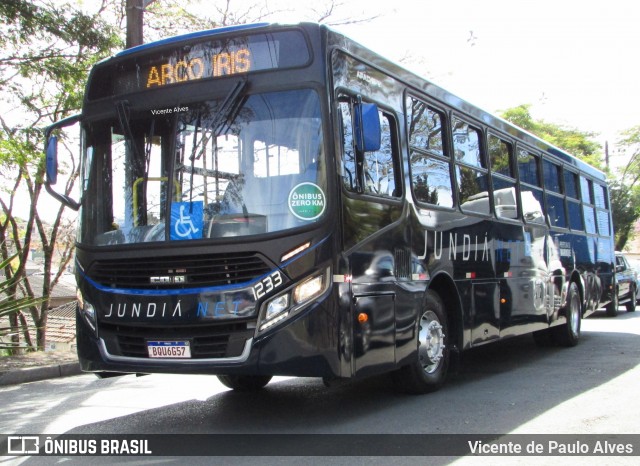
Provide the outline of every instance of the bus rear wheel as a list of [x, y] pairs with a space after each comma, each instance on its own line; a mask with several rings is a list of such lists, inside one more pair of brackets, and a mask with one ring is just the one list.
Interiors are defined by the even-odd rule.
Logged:
[[444, 306], [440, 297], [435, 292], [428, 290], [425, 296], [425, 303], [418, 323], [417, 334], [417, 360], [393, 373], [394, 384], [401, 391], [413, 394], [422, 394], [436, 391], [444, 384], [449, 364], [450, 352], [447, 335], [448, 331], [448, 324]]
[[559, 345], [569, 347], [576, 346], [579, 340], [580, 334], [582, 313], [581, 312], [580, 296], [576, 283], [572, 282], [569, 287], [568, 293], [567, 304], [565, 309], [566, 323], [551, 329], [553, 338]]
[[260, 376], [238, 375], [218, 375], [217, 377], [223, 385], [236, 391], [242, 391], [247, 392], [260, 390], [268, 384], [272, 377], [270, 376]]

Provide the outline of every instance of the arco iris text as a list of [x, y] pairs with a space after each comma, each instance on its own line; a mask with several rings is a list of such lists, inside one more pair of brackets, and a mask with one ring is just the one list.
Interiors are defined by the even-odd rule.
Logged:
[[182, 83], [207, 78], [212, 78], [237, 74], [251, 71], [252, 62], [251, 59], [251, 50], [242, 48], [234, 51], [224, 52], [214, 54], [209, 60], [201, 57], [186, 58], [173, 62], [168, 62], [151, 66], [147, 74], [146, 88], [161, 87], [170, 84]]

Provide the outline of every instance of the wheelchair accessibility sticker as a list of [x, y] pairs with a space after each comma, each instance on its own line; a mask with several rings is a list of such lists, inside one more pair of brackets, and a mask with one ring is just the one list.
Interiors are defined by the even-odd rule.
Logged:
[[171, 227], [170, 240], [176, 240], [201, 239], [203, 235], [203, 201], [197, 201], [195, 202], [174, 202], [171, 206]]

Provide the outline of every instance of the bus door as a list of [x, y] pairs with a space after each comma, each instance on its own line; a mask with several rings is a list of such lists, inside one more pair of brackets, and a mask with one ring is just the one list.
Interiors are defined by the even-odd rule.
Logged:
[[[350, 273], [353, 299], [349, 310], [353, 345], [352, 351], [353, 359], [351, 371], [355, 375], [364, 375], [390, 369], [395, 364], [396, 326], [396, 307], [398, 300], [398, 280], [410, 278], [410, 260], [402, 260], [410, 257], [407, 228], [400, 223], [403, 210], [400, 172], [398, 159], [397, 122], [392, 113], [370, 104], [362, 104], [363, 98], [351, 95], [339, 96], [339, 120], [341, 148], [340, 170], [342, 181], [342, 198], [341, 225], [343, 246]], [[379, 121], [381, 138], [379, 143], [371, 145], [356, 140], [359, 126], [369, 117]], [[364, 117], [359, 113], [369, 111], [375, 113]]]

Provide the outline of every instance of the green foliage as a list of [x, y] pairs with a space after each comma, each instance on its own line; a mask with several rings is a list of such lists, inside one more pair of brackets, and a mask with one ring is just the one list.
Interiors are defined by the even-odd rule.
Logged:
[[[17, 276], [14, 275], [12, 278], [0, 280], [0, 350], [13, 350], [20, 346], [20, 343], [15, 343], [10, 339], [11, 335], [20, 330], [24, 330], [10, 325], [4, 326], [6, 321], [8, 323], [11, 317], [17, 315], [23, 311], [42, 302], [42, 299], [25, 297], [21, 298], [17, 298], [13, 296], [12, 289], [14, 289], [17, 283]], [[10, 267], [10, 263], [16, 259], [16, 255], [8, 258], [0, 263], [0, 271], [4, 271], [8, 267]]]
[[633, 238], [634, 232], [634, 226], [640, 215], [640, 125], [621, 131], [621, 138], [617, 143], [618, 149], [630, 159], [620, 170], [615, 179], [611, 183], [611, 201], [616, 237], [616, 249], [621, 250], [626, 246], [627, 242]]
[[[22, 0], [4, 0], [0, 5], [0, 58], [0, 89], [11, 97], [11, 103], [17, 105], [37, 122], [43, 117], [60, 118], [79, 109], [82, 101], [82, 92], [87, 73], [92, 64], [110, 54], [114, 47], [122, 44], [115, 29], [97, 15], [92, 16], [85, 14], [69, 5], [55, 6], [47, 3]], [[23, 128], [33, 126], [28, 124], [18, 126]]]
[[610, 197], [615, 236], [615, 246], [616, 250], [623, 250], [628, 241], [633, 238], [635, 221], [640, 217], [640, 186], [637, 185], [629, 186], [622, 177], [614, 180], [610, 180]]
[[[67, 246], [59, 243], [63, 207], [53, 211], [48, 210], [50, 225], [45, 225], [38, 209], [43, 184], [44, 160], [42, 127], [79, 111], [82, 105], [84, 88], [89, 70], [94, 63], [110, 55], [122, 46], [119, 29], [109, 24], [105, 18], [117, 18], [122, 3], [103, 0], [95, 14], [87, 14], [67, 3], [38, 0], [1, 0], [0, 5], [0, 95], [3, 111], [0, 115], [0, 237], [0, 260], [7, 259], [14, 253], [18, 253], [19, 265], [8, 277], [21, 278], [32, 243], [37, 243], [43, 252], [43, 270], [48, 278], [39, 290], [32, 289], [28, 279], [23, 279], [19, 285], [25, 299], [16, 299], [17, 281], [11, 284], [12, 288], [3, 302], [6, 311], [14, 317], [11, 321], [13, 344], [19, 344], [16, 314], [26, 306], [36, 326], [37, 340], [35, 344], [25, 332], [26, 345], [44, 347], [48, 296], [58, 277], [53, 264], [54, 249], [64, 246], [60, 267], [64, 267], [68, 261]], [[69, 193], [75, 181], [75, 170], [71, 169], [64, 190]], [[26, 208], [20, 197], [29, 197], [30, 206]]]
[[502, 118], [554, 145], [598, 168], [603, 169], [601, 158], [601, 151], [600, 144], [592, 140], [597, 135], [590, 132], [584, 132], [574, 128], [547, 122], [543, 120], [534, 120], [530, 113], [530, 105], [523, 104], [519, 106], [505, 110], [501, 114]]

